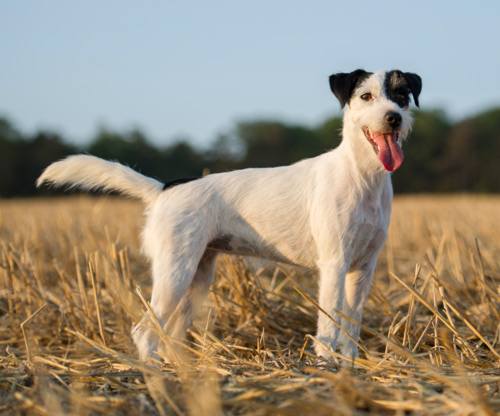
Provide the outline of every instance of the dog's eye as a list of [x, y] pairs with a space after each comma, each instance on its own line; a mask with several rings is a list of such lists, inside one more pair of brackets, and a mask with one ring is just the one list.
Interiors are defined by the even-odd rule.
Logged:
[[371, 93], [366, 93], [362, 95], [359, 97], [363, 100], [368, 101], [372, 100], [373, 97]]

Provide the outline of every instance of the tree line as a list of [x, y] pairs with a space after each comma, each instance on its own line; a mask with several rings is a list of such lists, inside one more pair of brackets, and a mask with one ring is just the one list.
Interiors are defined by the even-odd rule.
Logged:
[[[74, 153], [86, 153], [126, 164], [149, 176], [165, 181], [188, 176], [197, 176], [208, 170], [213, 173], [249, 167], [268, 167], [289, 164], [305, 158], [313, 157], [337, 146], [340, 142], [341, 117], [332, 117], [319, 125], [312, 127], [272, 120], [258, 120], [237, 122], [231, 130], [216, 137], [207, 149], [197, 148], [185, 141], [179, 141], [164, 147], [155, 146], [139, 129], [121, 132], [102, 128], [88, 144], [80, 146], [70, 143], [58, 134], [50, 131], [40, 131], [32, 135], [24, 135], [7, 119], [0, 117], [0, 197], [26, 196], [55, 193], [46, 189], [37, 190], [34, 185], [36, 179], [45, 167], [54, 161]], [[393, 176], [394, 190], [398, 193], [441, 192], [500, 192], [500, 108], [495, 108], [457, 122], [452, 122], [442, 110], [420, 110], [414, 112], [414, 126], [410, 137], [404, 145], [405, 161], [401, 167]]]

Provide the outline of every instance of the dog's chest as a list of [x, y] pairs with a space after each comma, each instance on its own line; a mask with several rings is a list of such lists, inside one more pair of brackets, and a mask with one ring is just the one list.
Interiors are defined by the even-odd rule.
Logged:
[[377, 254], [386, 240], [387, 236], [387, 231], [381, 228], [376, 228], [369, 224], [359, 224], [354, 233], [351, 244], [351, 268], [356, 268], [364, 266], [367, 263]]
[[354, 268], [361, 266], [372, 258], [374, 254], [377, 254], [386, 240], [390, 213], [379, 204], [363, 204], [362, 208], [352, 220], [350, 237], [351, 259], [351, 267]]

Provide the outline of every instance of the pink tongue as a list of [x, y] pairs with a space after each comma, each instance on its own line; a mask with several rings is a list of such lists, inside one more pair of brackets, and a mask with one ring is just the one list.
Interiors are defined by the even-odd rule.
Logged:
[[403, 162], [404, 156], [401, 148], [397, 141], [398, 136], [396, 132], [388, 133], [378, 132], [373, 134], [372, 138], [378, 146], [378, 155], [379, 159], [382, 163], [387, 171], [393, 171], [399, 168]]

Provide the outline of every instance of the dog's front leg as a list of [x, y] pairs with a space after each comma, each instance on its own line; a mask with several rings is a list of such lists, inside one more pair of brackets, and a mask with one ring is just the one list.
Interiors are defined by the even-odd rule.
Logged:
[[376, 261], [376, 256], [370, 263], [366, 264], [359, 268], [348, 272], [346, 277], [345, 290], [345, 297], [343, 301], [342, 312], [351, 320], [342, 319], [342, 327], [349, 336], [342, 332], [339, 337], [339, 345], [341, 348], [341, 355], [351, 360], [358, 357], [358, 347], [354, 341], [358, 341], [360, 333], [360, 326], [353, 322], [361, 323], [365, 303], [370, 290]]
[[323, 311], [319, 311], [317, 333], [316, 337], [315, 350], [317, 355], [326, 359], [332, 360], [332, 356], [328, 351], [335, 351], [339, 336], [339, 328], [332, 320], [340, 324], [340, 318], [337, 312], [341, 310], [344, 296], [344, 290], [347, 267], [344, 260], [339, 259], [318, 262], [320, 273], [319, 304]]

